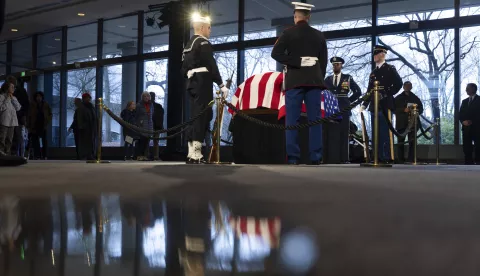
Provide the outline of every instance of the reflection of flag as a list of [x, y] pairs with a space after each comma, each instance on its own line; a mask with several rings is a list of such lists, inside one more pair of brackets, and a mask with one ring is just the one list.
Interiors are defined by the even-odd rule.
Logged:
[[[241, 84], [237, 89], [231, 101], [231, 102], [237, 109], [242, 110], [261, 108], [266, 108], [279, 111], [278, 120], [285, 116], [285, 100], [284, 91], [282, 91], [282, 85], [284, 77], [283, 73], [279, 72], [266, 72], [268, 73], [257, 74], [250, 77]], [[331, 92], [324, 90], [322, 93], [321, 107], [322, 113], [322, 118], [330, 116], [339, 111], [338, 100]], [[302, 106], [302, 112], [306, 112], [306, 108], [304, 104]], [[231, 114], [233, 110], [228, 109]]]
[[229, 219], [230, 225], [238, 238], [243, 235], [260, 237], [272, 247], [270, 248], [276, 248], [279, 244], [281, 229], [281, 221], [279, 217], [271, 218], [242, 217], [232, 217]]

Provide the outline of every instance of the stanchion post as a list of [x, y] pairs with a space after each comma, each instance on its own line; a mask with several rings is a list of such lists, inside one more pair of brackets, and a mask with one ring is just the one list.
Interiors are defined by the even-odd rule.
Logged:
[[87, 163], [94, 163], [98, 164], [101, 163], [111, 163], [108, 161], [102, 161], [102, 150], [103, 132], [103, 128], [102, 124], [103, 120], [103, 100], [102, 98], [98, 98], [96, 102], [97, 118], [97, 143], [96, 160], [87, 160]]
[[380, 82], [375, 80], [374, 85], [373, 91], [374, 101], [374, 111], [373, 138], [373, 149], [374, 157], [373, 164], [369, 163], [360, 164], [362, 165], [360, 166], [371, 167], [391, 167], [391, 165], [389, 164], [382, 164], [378, 162], [379, 141], [378, 142], [379, 134], [379, 115], [380, 93], [380, 89], [383, 89], [379, 86]]
[[439, 155], [440, 153], [440, 118], [436, 118], [435, 127], [435, 131], [436, 155], [436, 164], [439, 165], [440, 165]]
[[417, 104], [414, 104], [413, 106], [413, 110], [414, 128], [414, 156], [413, 165], [417, 165], [417, 147], [418, 143], [417, 139], [418, 123], [418, 108]]
[[217, 120], [216, 119], [217, 123], [216, 129], [217, 133], [216, 137], [216, 141], [215, 141], [217, 149], [216, 154], [216, 159], [219, 164], [220, 162], [220, 154], [221, 134], [221, 126], [222, 122], [221, 117], [223, 110], [222, 111], [223, 106], [222, 101], [221, 90], [217, 90], [216, 94], [217, 94]]

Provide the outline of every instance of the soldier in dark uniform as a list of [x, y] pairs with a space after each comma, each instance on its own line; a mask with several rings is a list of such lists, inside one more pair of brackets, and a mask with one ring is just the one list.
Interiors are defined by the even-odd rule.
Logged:
[[[374, 48], [373, 54], [376, 67], [370, 75], [368, 89], [367, 91], [371, 91], [374, 87], [374, 82], [378, 80], [383, 88], [380, 92], [379, 112], [378, 117], [379, 115], [379, 161], [384, 162], [390, 162], [394, 159], [391, 150], [391, 146], [393, 146], [393, 138], [389, 132], [387, 120], [391, 120], [391, 111], [395, 109], [394, 102], [394, 95], [398, 93], [402, 86], [402, 80], [394, 66], [386, 63], [385, 58], [387, 51], [386, 47], [377, 45]], [[364, 101], [361, 108], [361, 112], [367, 109], [371, 114], [371, 119], [372, 131], [373, 133], [374, 119], [374, 98], [372, 93], [371, 96]], [[371, 134], [372, 140], [376, 138]]]
[[[213, 99], [212, 85], [216, 82], [225, 97], [228, 92], [228, 90], [223, 83], [215, 59], [214, 59], [212, 46], [208, 39], [211, 32], [211, 22], [209, 17], [195, 13], [192, 19], [193, 27], [195, 34], [186, 45], [183, 52], [183, 62], [182, 69], [187, 80], [187, 94], [190, 99], [190, 109], [191, 117], [195, 116], [205, 109]], [[202, 142], [205, 138], [205, 133], [212, 118], [213, 114], [212, 110], [209, 110], [192, 124], [190, 130], [187, 134], [188, 148], [187, 164], [197, 164], [204, 163], [202, 152]]]
[[[459, 113], [459, 120], [462, 125], [463, 143], [463, 149], [465, 157], [465, 165], [472, 165], [476, 163], [476, 165], [480, 165], [480, 99], [478, 94], [477, 96], [477, 85], [474, 83], [469, 83], [466, 88], [466, 92], [469, 97], [462, 101]], [[475, 160], [472, 156], [475, 151]], [[472, 144], [472, 140], [474, 142], [475, 150]]]
[[[310, 16], [310, 12], [313, 6], [305, 3], [293, 2], [295, 6], [294, 16], [295, 26], [284, 31], [282, 35], [277, 41], [271, 53], [272, 58], [284, 65], [285, 76], [284, 81], [285, 91], [286, 125], [289, 126], [298, 124], [301, 112], [302, 101], [306, 102], [308, 121], [314, 121], [321, 118], [321, 91], [325, 88], [324, 84], [324, 80], [328, 59], [328, 54], [326, 42], [323, 33], [311, 27], [308, 23]], [[322, 157], [322, 125], [310, 126], [309, 147], [311, 164], [316, 165], [320, 164]], [[298, 164], [300, 157], [300, 148], [298, 142], [298, 130], [286, 130], [286, 149], [289, 164]]]
[[[396, 123], [395, 127], [398, 132], [403, 133], [408, 126], [409, 122], [409, 117], [411, 113], [411, 104], [417, 104], [418, 111], [419, 115], [423, 113], [423, 105], [420, 99], [411, 91], [412, 87], [412, 83], [410, 81], [406, 81], [403, 87], [404, 91], [395, 98], [395, 113]], [[403, 143], [405, 142], [405, 137], [398, 137], [398, 142], [397, 153], [398, 163], [405, 163], [405, 156], [404, 152], [405, 146]], [[409, 145], [408, 157], [407, 162], [413, 162], [414, 143], [410, 142]], [[416, 134], [415, 131], [410, 131], [408, 134], [408, 142], [413, 140]], [[420, 124], [420, 119], [418, 119], [418, 124]]]
[[[351, 111], [347, 114], [342, 114], [342, 121], [338, 124], [329, 124], [325, 126], [326, 133], [325, 154], [328, 159], [327, 163], [349, 163], [349, 144], [350, 122]], [[346, 62], [340, 57], [333, 57], [329, 60], [332, 64], [334, 74], [329, 76], [325, 80], [325, 84], [330, 91], [337, 96], [340, 110], [347, 107], [361, 96], [361, 89], [350, 75], [341, 73], [343, 65]], [[353, 93], [349, 96], [350, 91]]]

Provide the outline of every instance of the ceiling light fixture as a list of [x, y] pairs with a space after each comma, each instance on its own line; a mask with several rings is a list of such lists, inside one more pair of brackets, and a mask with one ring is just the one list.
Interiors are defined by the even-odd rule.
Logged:
[[123, 25], [120, 25], [117, 27], [121, 28], [125, 28], [127, 26]]
[[82, 17], [85, 16], [85, 13], [77, 13], [77, 15]]
[[11, 29], [12, 32], [18, 32], [18, 29]]
[[55, 61], [52, 62], [55, 66], [56, 62]]
[[55, 41], [60, 41], [60, 38], [54, 38]]

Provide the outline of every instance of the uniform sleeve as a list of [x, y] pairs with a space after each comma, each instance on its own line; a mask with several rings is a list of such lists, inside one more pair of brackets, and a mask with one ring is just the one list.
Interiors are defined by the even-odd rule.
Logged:
[[392, 84], [391, 85], [389, 90], [387, 91], [386, 91], [389, 96], [393, 96], [399, 92], [403, 85], [403, 82], [396, 69], [392, 64], [390, 70]]
[[214, 58], [213, 49], [211, 45], [208, 41], [204, 40], [200, 43], [200, 56], [206, 60], [207, 61], [209, 70], [211, 70], [212, 77], [214, 82], [215, 83], [219, 86], [221, 86], [223, 82], [215, 59]]
[[333, 85], [331, 81], [330, 80], [330, 76], [329, 76], [325, 78], [324, 83], [328, 90], [331, 90], [333, 87]]
[[[368, 107], [370, 103], [372, 98], [373, 92], [363, 101], [362, 106], [364, 106], [368, 108]], [[369, 84], [367, 88], [366, 94], [367, 93], [373, 89], [373, 84], [372, 77], [370, 77]]]
[[287, 33], [284, 32], [277, 40], [272, 50], [271, 55], [272, 58], [281, 64], [297, 68], [301, 68], [301, 61], [300, 57], [294, 57], [287, 54], [288, 46], [288, 37]]
[[360, 98], [361, 96], [361, 90], [357, 83], [354, 80], [350, 75], [350, 89], [352, 90], [353, 94], [349, 97], [349, 101], [352, 102], [353, 102]]

